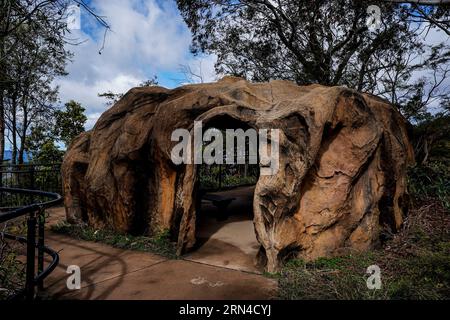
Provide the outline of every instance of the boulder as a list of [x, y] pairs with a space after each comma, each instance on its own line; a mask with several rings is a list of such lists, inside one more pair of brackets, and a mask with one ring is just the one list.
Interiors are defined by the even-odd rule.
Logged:
[[65, 204], [68, 220], [75, 223], [83, 221], [97, 228], [112, 228], [122, 233], [153, 234], [167, 229], [177, 242], [178, 254], [191, 250], [196, 242], [196, 196], [198, 187], [197, 164], [174, 164], [171, 159], [171, 149], [178, 143], [171, 141], [172, 132], [179, 128], [192, 130], [194, 121], [202, 121], [203, 125], [220, 123], [224, 127], [231, 122], [255, 129], [279, 129], [279, 171], [273, 175], [261, 175], [256, 185], [253, 203], [255, 233], [261, 246], [259, 258], [269, 272], [276, 270], [282, 261], [291, 257], [300, 257], [307, 260], [340, 254], [353, 250], [368, 250], [380, 243], [380, 235], [397, 231], [401, 227], [408, 203], [406, 183], [406, 167], [413, 162], [413, 152], [407, 136], [407, 122], [395, 108], [383, 99], [342, 87], [328, 87], [319, 85], [299, 86], [291, 82], [278, 80], [267, 83], [251, 83], [239, 78], [227, 77], [215, 83], [187, 85], [171, 90], [157, 86], [131, 89], [119, 102], [102, 114], [93, 129], [80, 135], [71, 145], [65, 156], [62, 168]]

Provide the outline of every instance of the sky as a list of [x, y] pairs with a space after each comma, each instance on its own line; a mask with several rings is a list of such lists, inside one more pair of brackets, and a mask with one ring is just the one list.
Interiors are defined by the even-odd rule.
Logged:
[[88, 2], [98, 15], [105, 16], [112, 30], [107, 33], [104, 48], [100, 55], [105, 30], [85, 9], [81, 8], [80, 29], [71, 30], [70, 38], [75, 40], [70, 42], [82, 42], [77, 45], [67, 44], [67, 48], [74, 54], [66, 69], [69, 75], [55, 80], [55, 85], [59, 85], [59, 97], [62, 104], [72, 99], [79, 102], [85, 107], [88, 118], [86, 129], [91, 129], [100, 115], [107, 109], [104, 98], [98, 97], [98, 93], [109, 91], [116, 93], [124, 93], [141, 82], [157, 76], [159, 85], [169, 88], [174, 88], [187, 81], [180, 69], [182, 65], [191, 67], [194, 71], [199, 72], [200, 66], [204, 82], [208, 82], [218, 80], [214, 70], [215, 56], [194, 57], [189, 50], [191, 42], [191, 34], [183, 20], [176, 6], [175, 1], [169, 0], [93, 0]]

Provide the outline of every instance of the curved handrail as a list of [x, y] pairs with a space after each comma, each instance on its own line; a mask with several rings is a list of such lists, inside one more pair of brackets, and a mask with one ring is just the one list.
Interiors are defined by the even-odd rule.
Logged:
[[[35, 277], [35, 281], [37, 282], [44, 279], [55, 269], [59, 262], [59, 254], [55, 251], [49, 247], [44, 245], [43, 249], [45, 253], [49, 254], [53, 259], [45, 270], [40, 273]], [[16, 240], [22, 243], [27, 243], [27, 238], [21, 236], [17, 236], [7, 233], [3, 233], [6, 239], [7, 238], [12, 240]], [[35, 247], [38, 248], [38, 244], [36, 244]]]
[[[62, 201], [62, 196], [56, 193], [25, 189], [0, 187], [0, 192], [17, 193], [21, 194], [48, 197], [52, 200], [35, 203], [17, 208], [9, 208], [12, 210], [0, 214], [0, 223], [29, 214], [27, 237], [17, 236], [4, 232], [0, 233], [6, 238], [27, 244], [27, 278], [25, 288], [20, 294], [24, 293], [28, 299], [34, 298], [34, 286], [38, 285], [42, 287], [43, 280], [55, 269], [59, 262], [59, 256], [57, 252], [44, 245], [44, 219], [38, 219], [38, 242], [35, 241], [36, 231], [36, 211], [39, 215], [43, 214], [44, 210]], [[43, 265], [43, 253], [49, 254], [52, 258], [50, 264], [44, 270]], [[35, 276], [35, 248], [38, 248], [38, 274]]]
[[[29, 195], [46, 196], [54, 199], [46, 202], [36, 203], [30, 205], [24, 206], [18, 208], [14, 208], [10, 207], [12, 209], [9, 211], [4, 213], [0, 213], [0, 223], [19, 217], [36, 210], [40, 209], [44, 209], [54, 205], [61, 201], [62, 199], [61, 195], [57, 194], [58, 193], [47, 192], [36, 190], [24, 189], [4, 187], [0, 187], [0, 192], [7, 192], [25, 194]], [[1, 209], [7, 209], [6, 207]]]

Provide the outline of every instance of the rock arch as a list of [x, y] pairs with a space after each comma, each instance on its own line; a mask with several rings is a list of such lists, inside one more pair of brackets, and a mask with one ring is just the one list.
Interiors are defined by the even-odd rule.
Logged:
[[254, 201], [254, 223], [258, 240], [261, 244], [261, 258], [269, 271], [276, 270], [283, 259], [294, 256], [311, 259], [321, 256], [331, 256], [347, 250], [367, 250], [378, 243], [382, 229], [398, 230], [402, 223], [406, 208], [406, 168], [413, 160], [413, 152], [407, 136], [406, 121], [390, 104], [379, 98], [342, 87], [327, 87], [319, 85], [299, 86], [287, 81], [272, 81], [268, 83], [251, 83], [239, 78], [227, 77], [215, 83], [183, 86], [172, 90], [160, 87], [134, 88], [100, 117], [93, 129], [80, 135], [72, 144], [66, 154], [62, 167], [65, 203], [68, 220], [74, 222], [84, 220], [97, 227], [111, 227], [121, 232], [150, 233], [168, 229], [177, 242], [179, 255], [191, 249], [195, 242], [195, 196], [196, 165], [174, 165], [169, 158], [174, 143], [170, 139], [172, 131], [177, 128], [191, 129], [195, 120], [207, 121], [222, 116], [231, 117], [254, 128], [280, 129], [280, 169], [275, 176], [261, 176], [256, 186]]

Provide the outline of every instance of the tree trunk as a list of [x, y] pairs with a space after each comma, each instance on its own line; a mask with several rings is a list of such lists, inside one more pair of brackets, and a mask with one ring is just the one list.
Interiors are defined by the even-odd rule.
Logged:
[[16, 137], [17, 127], [16, 115], [17, 105], [17, 99], [15, 96], [12, 98], [11, 109], [11, 123], [12, 143], [12, 151], [11, 162], [12, 164], [16, 164], [17, 156], [17, 141]]
[[[4, 60], [5, 59], [4, 52], [4, 42], [3, 37], [0, 41], [0, 165], [3, 164], [4, 157], [5, 141], [5, 113], [4, 102], [6, 82], [6, 76]], [[2, 14], [3, 17], [3, 11]]]
[[23, 107], [23, 120], [22, 131], [20, 137], [21, 141], [20, 146], [18, 158], [18, 162], [19, 164], [23, 164], [24, 162], [24, 151], [26, 143], [26, 133], [28, 126], [28, 113], [26, 103]]
[[428, 158], [429, 154], [428, 141], [425, 137], [424, 144], [424, 155], [423, 159], [421, 163], [423, 165], [427, 163]]
[[[3, 164], [4, 159], [5, 143], [5, 128], [4, 107], [4, 91], [2, 86], [0, 89], [0, 165]], [[3, 79], [3, 75], [1, 80], [0, 78], [0, 83]]]

